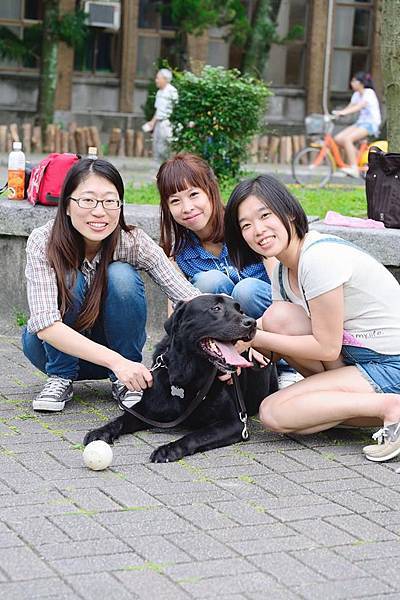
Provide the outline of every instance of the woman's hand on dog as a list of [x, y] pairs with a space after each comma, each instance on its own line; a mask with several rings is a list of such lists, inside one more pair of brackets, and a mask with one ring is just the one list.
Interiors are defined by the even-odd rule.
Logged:
[[[219, 375], [218, 378], [219, 380], [228, 384], [228, 385], [232, 385], [233, 383], [232, 377], [232, 373], [228, 373], [230, 372]], [[239, 377], [241, 373], [241, 368], [237, 366], [236, 373]]]
[[153, 378], [151, 372], [143, 364], [126, 359], [121, 356], [116, 364], [112, 368], [118, 380], [126, 386], [130, 391], [140, 391], [153, 386]]
[[270, 360], [258, 351], [251, 347], [250, 346], [248, 355], [249, 357], [249, 361], [253, 362], [256, 361], [261, 368], [266, 367], [270, 362]]
[[235, 345], [236, 350], [241, 354], [248, 350], [249, 361], [256, 361], [261, 368], [266, 366], [269, 364], [270, 360], [263, 355], [263, 354], [256, 350], [251, 346], [252, 341], [246, 342], [240, 339]]

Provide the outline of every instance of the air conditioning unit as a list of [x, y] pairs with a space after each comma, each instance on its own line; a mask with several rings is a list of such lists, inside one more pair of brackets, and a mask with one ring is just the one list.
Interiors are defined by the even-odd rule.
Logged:
[[98, 27], [116, 30], [120, 29], [120, 20], [121, 8], [119, 2], [110, 2], [104, 1], [102, 2], [89, 0], [84, 2], [84, 12], [88, 14], [86, 24], [93, 27]]

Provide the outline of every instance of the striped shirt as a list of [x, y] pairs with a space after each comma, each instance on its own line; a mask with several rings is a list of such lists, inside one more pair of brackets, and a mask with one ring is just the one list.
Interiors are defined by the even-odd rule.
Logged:
[[[62, 319], [58, 304], [58, 289], [55, 272], [49, 263], [46, 250], [54, 220], [50, 220], [47, 224], [32, 231], [28, 239], [26, 250], [27, 256], [26, 273], [28, 302], [30, 310], [30, 316], [27, 326], [29, 332], [35, 333]], [[142, 229], [136, 227], [130, 232], [120, 231], [119, 241], [114, 252], [113, 261], [127, 262], [137, 269], [146, 271], [172, 302], [189, 299], [200, 294], [173, 266], [162, 250]], [[85, 259], [80, 268], [89, 288], [92, 283], [101, 258], [101, 250], [92, 261]]]
[[226, 274], [235, 285], [242, 279], [252, 277], [270, 283], [270, 279], [262, 262], [254, 263], [247, 266], [239, 272], [232, 263], [229, 257], [226, 245], [224, 242], [220, 255], [216, 256], [209, 252], [202, 246], [198, 237], [193, 232], [189, 232], [190, 240], [176, 257], [176, 262], [180, 269], [189, 280], [195, 275], [200, 272], [214, 270], [218, 270]]

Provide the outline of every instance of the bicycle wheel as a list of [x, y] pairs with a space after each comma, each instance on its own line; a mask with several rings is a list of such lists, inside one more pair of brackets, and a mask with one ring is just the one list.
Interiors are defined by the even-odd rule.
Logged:
[[294, 180], [301, 185], [305, 185], [317, 187], [323, 187], [331, 178], [333, 171], [333, 166], [332, 161], [328, 153], [321, 157], [320, 155], [321, 151], [321, 147], [306, 147], [298, 152], [293, 158], [292, 163], [292, 172]]

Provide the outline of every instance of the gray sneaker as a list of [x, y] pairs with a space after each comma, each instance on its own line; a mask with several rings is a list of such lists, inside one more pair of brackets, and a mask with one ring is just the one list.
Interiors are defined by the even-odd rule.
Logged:
[[72, 380], [63, 378], [56, 376], [50, 376], [47, 381], [44, 387], [37, 397], [33, 401], [33, 409], [37, 411], [50, 411], [55, 412], [64, 410], [65, 402], [72, 400], [73, 392]]
[[143, 391], [133, 391], [127, 390], [125, 386], [119, 380], [115, 380], [117, 381], [112, 382], [112, 397], [117, 403], [119, 399], [126, 408], [131, 408], [136, 404], [141, 401], [143, 395]]
[[372, 435], [373, 439], [379, 440], [377, 444], [369, 445], [364, 447], [363, 451], [367, 459], [372, 461], [379, 462], [389, 460], [400, 454], [400, 422], [384, 426], [384, 427]]

